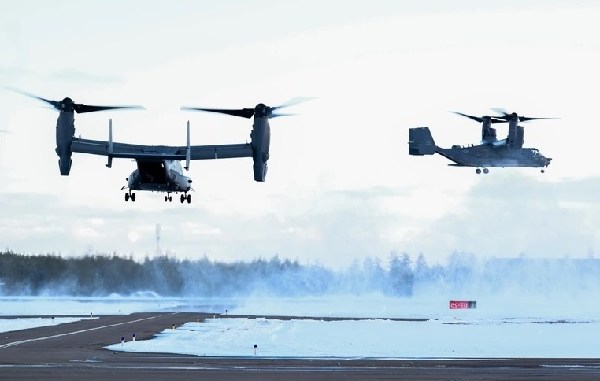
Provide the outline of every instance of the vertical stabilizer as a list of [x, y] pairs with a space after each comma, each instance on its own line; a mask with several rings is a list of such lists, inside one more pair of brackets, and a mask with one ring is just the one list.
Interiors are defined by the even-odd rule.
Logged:
[[416, 155], [420, 156], [425, 155], [432, 155], [436, 153], [437, 147], [434, 140], [428, 127], [420, 127], [416, 128], [409, 128], [409, 155]]

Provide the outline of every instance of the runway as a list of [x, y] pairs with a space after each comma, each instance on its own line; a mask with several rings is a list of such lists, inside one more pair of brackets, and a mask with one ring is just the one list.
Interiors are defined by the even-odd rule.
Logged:
[[[148, 339], [160, 331], [187, 323], [212, 318], [214, 314], [192, 313], [172, 313], [159, 312], [109, 316], [101, 316], [72, 323], [4, 333], [0, 334], [0, 380], [30, 379], [35, 380], [125, 380], [129, 381], [154, 379], [183, 380], [236, 380], [243, 379], [254, 380], [462, 380], [600, 380], [600, 359], [414, 359], [392, 360], [358, 359], [271, 359], [247, 357], [223, 358], [187, 356], [183, 355], [116, 352], [103, 349], [107, 345], [117, 343], [124, 337], [129, 341], [135, 332], [137, 340]], [[238, 315], [220, 318], [242, 317]], [[267, 317], [284, 319], [289, 317]]]

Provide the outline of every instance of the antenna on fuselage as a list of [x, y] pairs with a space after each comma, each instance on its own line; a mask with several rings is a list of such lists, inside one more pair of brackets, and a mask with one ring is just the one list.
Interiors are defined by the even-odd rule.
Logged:
[[187, 138], [186, 157], [186, 165], [184, 168], [187, 170], [189, 170], [190, 166], [191, 152], [190, 143], [190, 122], [188, 119], [187, 124]]
[[113, 144], [112, 122], [112, 119], [109, 119], [109, 131], [108, 152], [108, 161], [106, 165], [106, 167], [111, 168], [112, 166], [113, 157], [112, 155], [114, 151]]

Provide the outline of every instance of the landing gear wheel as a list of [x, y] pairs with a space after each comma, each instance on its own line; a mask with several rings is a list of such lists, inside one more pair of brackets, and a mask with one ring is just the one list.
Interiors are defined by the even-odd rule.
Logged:
[[183, 203], [184, 203], [185, 196], [183, 195], [185, 194], [181, 194], [180, 197], [180, 202]]
[[542, 168], [541, 173], [545, 173], [545, 170], [543, 169]]
[[186, 196], [187, 202], [189, 205], [191, 202], [191, 194], [189, 194]]
[[484, 174], [488, 174], [489, 173], [489, 169], [487, 168], [483, 168], [483, 172]]
[[477, 173], [475, 174], [481, 174], [481, 169], [479, 168], [477, 168], [475, 172]]
[[125, 193], [125, 194], [124, 198], [125, 196], [125, 201], [128, 202], [130, 197], [129, 194], [130, 193]]
[[172, 196], [169, 196], [168, 199], [169, 202], [172, 202]]
[[164, 199], [165, 202], [169, 201], [168, 200], [168, 196], [165, 196]]
[[135, 193], [131, 193], [130, 197], [132, 202], [135, 202]]

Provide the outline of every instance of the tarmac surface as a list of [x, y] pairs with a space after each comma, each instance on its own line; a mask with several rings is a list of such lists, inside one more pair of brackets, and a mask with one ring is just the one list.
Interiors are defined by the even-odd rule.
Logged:
[[[106, 350], [104, 346], [120, 342], [122, 336], [131, 341], [131, 335], [135, 332], [137, 340], [150, 339], [160, 331], [189, 322], [202, 321], [207, 318], [212, 318], [214, 314], [157, 312], [112, 316], [101, 316], [72, 323], [1, 333], [0, 338], [0, 380], [125, 380], [129, 381], [146, 380], [297, 380], [453, 380], [600, 380], [600, 359], [422, 359], [388, 360], [361, 359], [357, 360], [313, 359], [271, 359], [247, 357], [216, 358], [169, 354], [117, 352]], [[245, 316], [220, 316], [224, 318]]]

